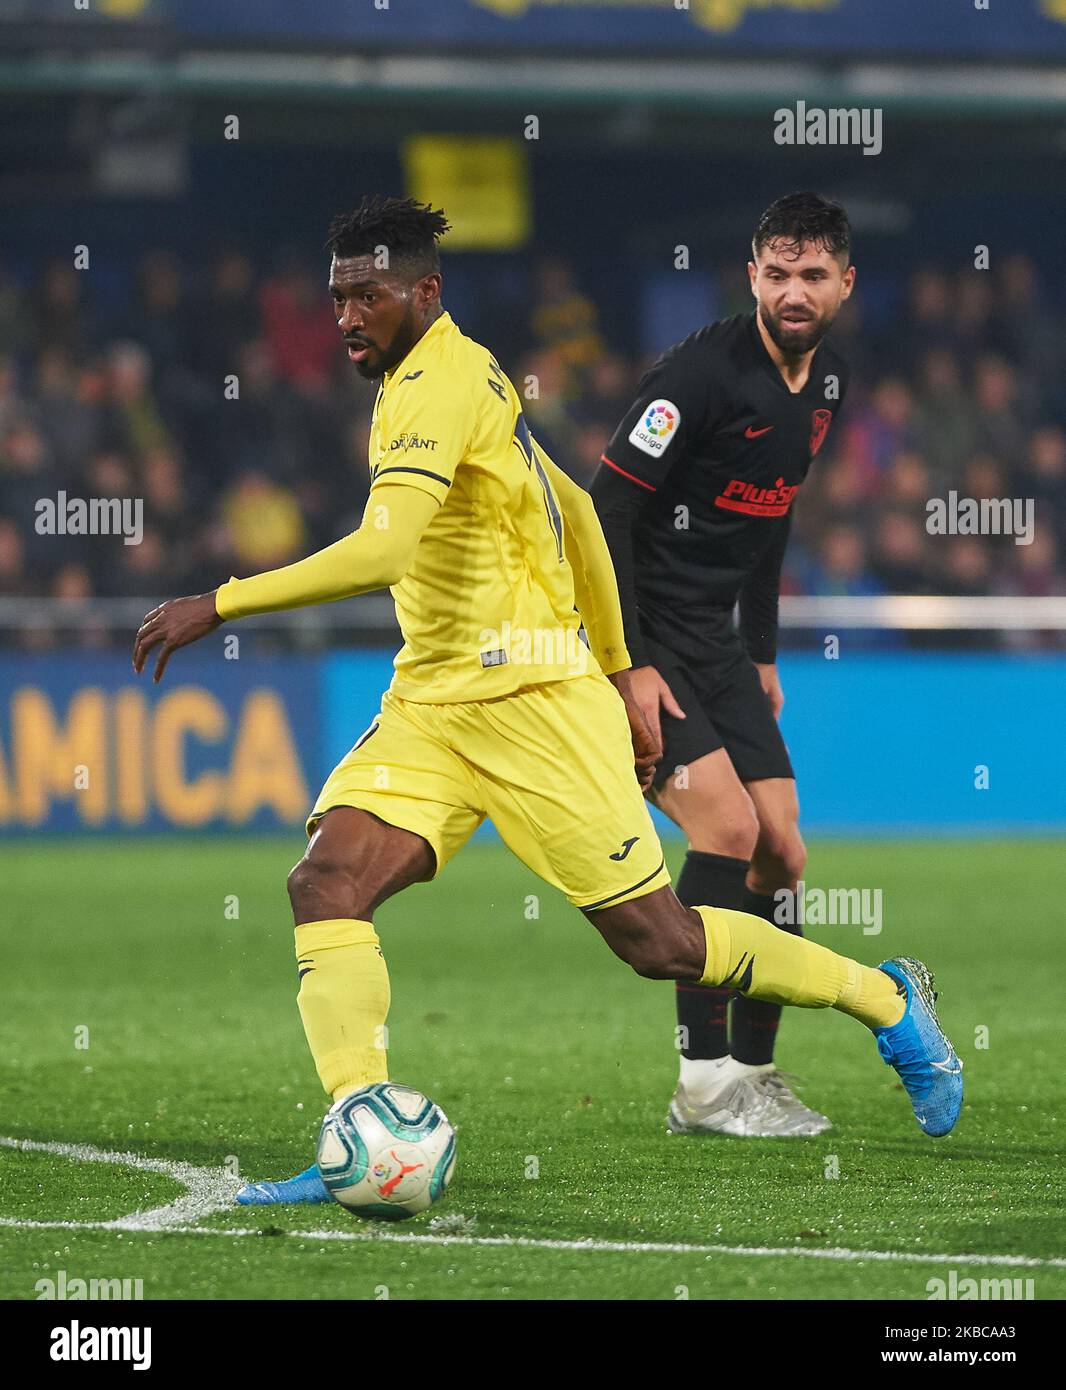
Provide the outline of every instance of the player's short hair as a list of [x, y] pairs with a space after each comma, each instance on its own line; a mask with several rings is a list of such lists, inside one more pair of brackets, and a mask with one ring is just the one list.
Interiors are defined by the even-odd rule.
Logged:
[[336, 257], [376, 255], [383, 246], [389, 250], [388, 268], [415, 280], [441, 269], [437, 242], [451, 227], [442, 211], [410, 199], [367, 195], [353, 212], [335, 215], [329, 226], [326, 247]]
[[851, 226], [846, 212], [841, 204], [809, 191], [790, 194], [777, 200], [766, 209], [757, 223], [752, 242], [753, 258], [757, 259], [759, 252], [770, 243], [779, 241], [797, 249], [802, 243], [810, 242], [840, 259], [846, 268], [850, 260], [852, 240]]

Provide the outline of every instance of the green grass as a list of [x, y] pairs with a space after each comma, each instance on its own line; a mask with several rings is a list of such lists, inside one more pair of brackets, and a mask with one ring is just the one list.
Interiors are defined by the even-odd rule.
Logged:
[[[955, 1134], [933, 1142], [917, 1131], [906, 1098], [859, 1025], [835, 1013], [792, 1011], [784, 1019], [778, 1062], [808, 1079], [803, 1096], [834, 1119], [835, 1130], [815, 1139], [772, 1142], [668, 1137], [662, 1121], [676, 1075], [672, 986], [641, 981], [610, 956], [583, 918], [497, 846], [466, 849], [437, 883], [409, 890], [377, 915], [392, 978], [391, 1073], [435, 1097], [460, 1129], [456, 1181], [439, 1210], [476, 1219], [475, 1235], [610, 1241], [1061, 1257], [1066, 1251], [1061, 1180], [1062, 1071], [1058, 1064], [1061, 929], [1048, 905], [1062, 852], [1057, 843], [817, 843], [807, 883], [884, 889], [882, 935], [839, 926], [810, 933], [868, 963], [905, 951], [926, 957], [938, 972], [943, 1018], [966, 1064], [967, 1103]], [[298, 838], [8, 844], [0, 853], [8, 929], [0, 1021], [4, 1133], [217, 1166], [233, 1155], [248, 1177], [284, 1177], [309, 1163], [324, 1102], [300, 1030], [285, 872], [301, 850]], [[848, 1263], [777, 1256], [392, 1243], [334, 1207], [220, 1212], [204, 1225], [261, 1230], [261, 1237], [0, 1228], [0, 1297], [31, 1299], [40, 1276], [143, 1278], [145, 1298], [309, 1297], [390, 1298], [675, 1298], [683, 1285], [691, 1298], [926, 1298], [926, 1282], [952, 1263]], [[0, 1148], [0, 1216], [42, 1221], [98, 1221], [169, 1201], [183, 1190], [163, 1175]], [[1038, 1299], [1066, 1295], [1066, 1269], [959, 1268], [959, 1277], [1033, 1277]], [[361, 1242], [292, 1239], [288, 1230], [369, 1233]], [[540, 895], [540, 919], [526, 920], [527, 894]], [[403, 1233], [427, 1234], [428, 1216], [404, 1225]], [[227, 896], [239, 899], [239, 920], [226, 919]], [[826, 1178], [828, 1156], [838, 1158], [840, 1178]], [[88, 1049], [74, 1046], [78, 1027], [88, 1028]], [[974, 1047], [980, 1027], [988, 1028], [988, 1049]], [[540, 1177], [525, 1177], [531, 1155]]]

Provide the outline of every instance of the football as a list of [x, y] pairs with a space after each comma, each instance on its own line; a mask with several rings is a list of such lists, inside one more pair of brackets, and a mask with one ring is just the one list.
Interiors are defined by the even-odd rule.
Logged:
[[317, 1158], [323, 1181], [334, 1199], [348, 1210], [364, 1218], [392, 1221], [407, 1219], [423, 1211], [445, 1193], [453, 1175], [456, 1151], [455, 1131], [440, 1107], [416, 1089], [390, 1082], [372, 1084], [339, 1100], [325, 1115], [319, 1136]]

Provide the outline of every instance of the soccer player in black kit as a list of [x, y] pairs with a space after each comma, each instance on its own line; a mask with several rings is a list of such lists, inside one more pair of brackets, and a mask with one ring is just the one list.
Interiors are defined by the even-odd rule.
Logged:
[[[780, 575], [796, 498], [844, 400], [847, 366], [824, 339], [854, 283], [849, 222], [842, 207], [810, 192], [779, 199], [759, 218], [748, 268], [756, 310], [707, 325], [665, 353], [641, 381], [637, 397], [615, 432], [590, 488], [616, 570], [635, 695], [663, 749], [648, 796], [685, 832], [690, 847], [676, 889], [682, 903], [738, 908], [773, 922], [779, 889], [795, 890], [805, 863], [793, 769], [777, 721], [784, 700], [775, 660]], [[772, 1063], [780, 1006], [716, 988], [676, 984], [682, 1070], [667, 1122], [674, 1133], [716, 1132], [745, 1136], [811, 1135], [830, 1127], [828, 1119], [802, 1104]]]

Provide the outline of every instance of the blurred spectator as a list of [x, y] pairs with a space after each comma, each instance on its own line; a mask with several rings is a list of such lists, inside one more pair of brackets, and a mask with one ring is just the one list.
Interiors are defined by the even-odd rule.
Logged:
[[75, 270], [72, 265], [54, 260], [47, 266], [30, 302], [31, 338], [37, 350], [56, 346], [74, 357], [84, 354], [88, 347], [89, 329], [85, 290], [86, 274]]
[[0, 261], [0, 357], [20, 352], [26, 347], [28, 338], [28, 315], [23, 290], [10, 278], [2, 261]]
[[826, 532], [819, 547], [818, 562], [812, 576], [812, 593], [835, 596], [853, 596], [877, 594], [882, 589], [868, 563], [862, 534], [856, 526], [835, 523]]
[[882, 492], [885, 501], [903, 506], [912, 505], [923, 507], [932, 494], [929, 472], [922, 457], [917, 452], [902, 452], [895, 457], [886, 471]]
[[87, 568], [79, 564], [68, 563], [61, 566], [53, 578], [50, 591], [53, 598], [66, 600], [91, 598], [93, 589], [91, 576]]
[[974, 268], [961, 270], [956, 281], [953, 321], [955, 346], [962, 360], [968, 360], [988, 346], [991, 340], [991, 325], [994, 303], [993, 281], [988, 271]]
[[875, 386], [867, 404], [859, 400], [853, 410], [845, 403], [845, 412], [843, 419], [844, 449], [853, 467], [857, 469], [868, 486], [876, 486], [880, 475], [887, 467], [891, 459], [901, 451], [914, 449], [918, 446], [919, 426], [912, 392], [905, 380], [897, 375], [885, 379]]
[[593, 302], [576, 287], [572, 266], [559, 259], [548, 259], [539, 263], [536, 273], [536, 298], [531, 318], [532, 335], [544, 347], [556, 355], [565, 372], [564, 391], [569, 399], [576, 395], [587, 371], [603, 352], [604, 348], [598, 325], [598, 312]]
[[18, 368], [15, 358], [9, 355], [0, 355], [0, 433], [15, 419], [25, 416], [28, 412], [28, 405], [20, 393]]
[[[936, 537], [940, 562], [938, 572], [938, 591], [948, 595], [963, 597], [989, 594], [992, 586], [992, 568], [988, 546], [982, 537], [957, 535]], [[1004, 544], [1013, 544], [1008, 540]]]
[[[1031, 258], [1021, 252], [1004, 258], [998, 277], [999, 301], [995, 317], [995, 336], [1006, 356], [1034, 381], [1049, 383], [1058, 378], [1063, 360], [1061, 328], [1041, 291], [1036, 270]], [[1054, 404], [1046, 391], [1042, 403], [1046, 409]]]
[[569, 439], [573, 421], [565, 400], [566, 368], [561, 356], [546, 349], [529, 354], [521, 360], [515, 385], [523, 403], [523, 411], [535, 436], [550, 455], [567, 471], [571, 471]]
[[255, 338], [240, 348], [231, 368], [238, 376], [239, 394], [236, 399], [221, 399], [216, 414], [216, 434], [227, 478], [249, 470], [256, 470], [278, 481], [290, 481], [311, 467], [311, 449], [300, 404], [293, 388], [279, 373], [274, 354], [265, 339]]
[[603, 451], [613, 431], [614, 422], [598, 421], [592, 421], [579, 425], [574, 431], [570, 473], [583, 486], [587, 487], [600, 463]]
[[113, 446], [134, 454], [156, 447], [165, 447], [171, 443], [151, 386], [152, 361], [143, 345], [130, 341], [122, 341], [113, 345], [107, 357], [106, 382], [106, 401], [103, 411], [103, 436]]
[[231, 553], [243, 574], [283, 565], [301, 557], [305, 536], [305, 527], [299, 508], [291, 492], [273, 483], [260, 473], [247, 472], [221, 499], [220, 514], [227, 529]]
[[28, 571], [26, 561], [26, 548], [21, 528], [13, 518], [0, 515], [0, 595], [10, 597], [30, 597], [35, 595], [35, 586]]
[[62, 349], [51, 347], [43, 350], [37, 360], [35, 387], [37, 414], [59, 469], [66, 473], [76, 472], [81, 460], [94, 449], [100, 430], [99, 410], [79, 389], [78, 378], [70, 359]]
[[182, 277], [176, 258], [164, 248], [147, 253], [135, 270], [135, 294], [125, 329], [125, 335], [143, 344], [158, 375], [186, 362], [189, 351], [189, 316], [184, 297]]
[[59, 483], [44, 436], [28, 419], [12, 420], [0, 439], [0, 505], [15, 521], [25, 539], [31, 565], [47, 566], [55, 557], [55, 538], [37, 531], [38, 513], [37, 504], [40, 499], [55, 496]]
[[977, 433], [973, 420], [972, 402], [966, 394], [957, 356], [946, 348], [935, 348], [924, 355], [920, 362], [917, 385], [918, 397], [919, 429], [925, 454], [935, 475], [944, 479], [961, 465], [964, 458], [976, 447]]
[[902, 323], [898, 330], [893, 330], [884, 350], [887, 362], [913, 362], [932, 348], [954, 348], [956, 337], [953, 327], [953, 306], [948, 277], [938, 269], [928, 266], [920, 268], [913, 274], [908, 288], [907, 303]]
[[929, 557], [927, 553], [928, 539], [923, 522], [913, 515], [904, 511], [890, 510], [880, 517], [875, 536], [872, 560], [872, 571], [885, 592], [905, 595], [931, 592]]
[[978, 360], [974, 375], [974, 390], [976, 407], [975, 420], [979, 444], [983, 448], [1006, 459], [1020, 460], [1025, 444], [1025, 434], [1016, 372], [1005, 360], [989, 353]]
[[325, 384], [336, 369], [340, 358], [340, 335], [321, 274], [315, 278], [299, 260], [289, 256], [280, 272], [263, 285], [259, 299], [265, 335], [272, 354], [274, 367], [280, 376], [293, 383]]
[[604, 353], [589, 369], [586, 379], [584, 392], [574, 413], [578, 420], [608, 421], [604, 441], [610, 437], [617, 423], [633, 402], [634, 388], [631, 371], [625, 360], [616, 354]]
[[238, 370], [237, 363], [241, 348], [261, 335], [261, 323], [251, 262], [245, 253], [230, 249], [218, 255], [211, 268], [207, 286], [193, 301], [190, 311], [190, 361], [207, 381], [219, 384], [226, 375]]
[[1055, 427], [1049, 427], [1036, 431], [1032, 436], [1019, 484], [1019, 491], [1034, 498], [1038, 523], [1043, 521], [1057, 534], [1060, 549], [1066, 539], [1066, 433]]

